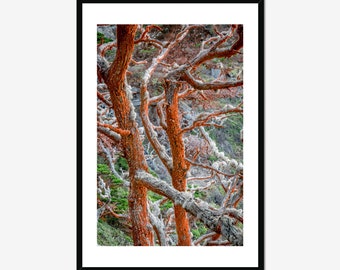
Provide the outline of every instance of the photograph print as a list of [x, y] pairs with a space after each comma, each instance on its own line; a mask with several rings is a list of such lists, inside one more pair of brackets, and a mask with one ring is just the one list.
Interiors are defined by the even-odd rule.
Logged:
[[264, 270], [264, 35], [264, 1], [191, 4], [160, 3], [150, 4], [120, 3], [98, 3], [82, 0], [77, 3], [77, 46], [78, 72], [77, 76], [78, 116], [78, 148], [81, 154], [78, 159], [77, 194], [77, 269], [85, 270], [130, 267], [191, 267], [212, 268], [221, 267], [232, 270], [252, 269]]
[[243, 88], [243, 24], [212, 25], [150, 24], [131, 25], [97, 24], [97, 31], [97, 245], [105, 246], [243, 246], [243, 187], [248, 180], [243, 178], [243, 92], [248, 90]]

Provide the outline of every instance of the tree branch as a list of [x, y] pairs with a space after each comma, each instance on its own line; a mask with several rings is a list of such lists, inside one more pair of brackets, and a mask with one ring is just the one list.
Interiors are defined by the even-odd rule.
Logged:
[[109, 163], [110, 167], [110, 169], [113, 175], [121, 181], [125, 185], [123, 186], [129, 187], [130, 183], [122, 178], [115, 169], [113, 162], [112, 156], [109, 150], [103, 145], [102, 141], [99, 141], [99, 144], [102, 150], [105, 154]]
[[243, 80], [234, 82], [230, 82], [226, 81], [227, 82], [221, 82], [205, 83], [201, 82], [194, 78], [188, 70], [186, 70], [181, 77], [181, 79], [185, 80], [187, 82], [194, 88], [198, 90], [212, 90], [225, 89], [233, 87], [243, 86]]
[[112, 108], [112, 106], [111, 102], [110, 102], [107, 100], [105, 98], [102, 94], [97, 91], [97, 97], [106, 105], [111, 108]]
[[106, 128], [98, 126], [97, 129], [97, 131], [103, 134], [109, 138], [116, 142], [120, 142], [121, 140], [121, 136], [117, 133], [110, 130]]
[[203, 177], [195, 177], [187, 178], [187, 181], [201, 181], [210, 179], [215, 176], [215, 173], [213, 172], [212, 171], [211, 175]]
[[215, 232], [211, 232], [209, 233], [208, 233], [202, 236], [195, 241], [194, 240], [193, 245], [197, 245], [202, 242], [206, 239], [213, 237], [213, 236], [217, 234]]
[[126, 130], [116, 127], [111, 126], [113, 125], [101, 123], [97, 121], [97, 125], [100, 127], [104, 127], [109, 129], [112, 130], [112, 131], [117, 133], [122, 136], [127, 136], [131, 134], [132, 133], [128, 130]]
[[232, 106], [228, 104], [225, 107], [220, 110], [215, 111], [211, 113], [208, 113], [204, 112], [198, 115], [191, 125], [189, 127], [182, 129], [181, 133], [184, 133], [189, 131], [197, 127], [201, 126], [205, 126], [207, 121], [208, 121], [212, 118], [223, 114], [236, 113], [242, 113], [243, 111], [244, 110], [239, 107], [241, 106], [235, 107]]
[[221, 171], [211, 166], [199, 163], [197, 163], [187, 158], [186, 159], [191, 165], [200, 167], [211, 170], [217, 173], [225, 176], [230, 177], [234, 176], [235, 175], [228, 174]]
[[149, 189], [155, 192], [168, 198], [173, 201], [175, 205], [180, 205], [187, 211], [196, 217], [200, 220], [209, 228], [215, 232], [224, 236], [235, 246], [243, 246], [243, 238], [242, 231], [234, 225], [235, 221], [231, 218], [227, 216], [221, 216], [217, 210], [213, 210], [209, 208], [209, 206], [201, 201], [195, 200], [190, 193], [180, 192], [175, 189], [169, 185], [165, 182], [158, 179], [149, 174], [144, 171], [138, 171], [136, 175], [137, 179], [142, 183]]
[[219, 151], [219, 150], [216, 144], [210, 137], [203, 127], [199, 127], [199, 129], [202, 135], [209, 144], [211, 147], [213, 151], [216, 156], [217, 157], [221, 159], [226, 163], [228, 167], [233, 167], [238, 171], [242, 171], [243, 169], [243, 165], [241, 162], [237, 162], [235, 159], [231, 159], [225, 156], [224, 152]]

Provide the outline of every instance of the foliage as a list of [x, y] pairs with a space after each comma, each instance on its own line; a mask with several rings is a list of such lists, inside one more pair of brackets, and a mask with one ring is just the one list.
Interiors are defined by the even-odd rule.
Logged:
[[229, 116], [226, 121], [224, 130], [226, 130], [226, 141], [231, 145], [233, 154], [235, 155], [233, 157], [239, 160], [242, 160], [243, 147], [240, 138], [240, 134], [242, 127], [243, 119], [243, 115], [236, 114], [236, 115]]
[[198, 191], [197, 189], [194, 193], [194, 198], [198, 198], [202, 199], [205, 195], [203, 191]]
[[122, 232], [122, 231], [111, 226], [105, 222], [101, 220], [98, 220], [97, 225], [97, 244], [101, 246], [132, 246], [133, 244], [132, 239], [127, 235]]
[[[230, 157], [242, 162], [243, 156], [243, 145], [240, 138], [240, 135], [243, 124], [243, 115], [239, 114], [235, 114], [233, 115], [229, 115], [224, 121], [223, 127], [218, 129], [211, 127], [206, 127], [206, 131], [208, 132], [209, 136], [216, 144], [220, 150], [226, 153], [231, 156]], [[209, 161], [215, 162], [218, 158], [214, 155], [208, 157]]]
[[219, 159], [215, 156], [217, 155], [212, 155], [208, 157], [208, 160], [212, 162], [214, 162], [218, 160]]
[[[153, 202], [159, 201], [160, 200], [164, 198], [164, 197], [156, 193], [149, 190], [148, 193], [148, 199], [152, 201]], [[169, 200], [168, 200], [160, 205], [160, 209], [163, 211], [173, 207], [173, 202]]]
[[165, 210], [167, 210], [173, 207], [173, 202], [169, 200], [164, 203], [160, 205], [160, 209], [164, 211]]
[[123, 182], [123, 181], [115, 176], [116, 175], [111, 174], [110, 177], [112, 181], [112, 183], [117, 185], [118, 184], [122, 184]]
[[105, 35], [99, 32], [97, 32], [97, 44], [106, 43], [113, 41], [113, 40], [108, 38], [104, 36]]
[[155, 177], [157, 177], [155, 178], [159, 177], [157, 173], [150, 168], [149, 169], [149, 173]]
[[115, 209], [117, 213], [123, 213], [127, 211], [128, 209], [128, 191], [126, 188], [118, 186], [111, 189], [111, 202], [115, 204]]
[[154, 192], [149, 190], [148, 193], [148, 198], [153, 202], [157, 201], [163, 198], [164, 197]]
[[191, 231], [193, 235], [194, 240], [196, 240], [201, 236], [207, 233], [208, 230], [203, 223], [199, 222], [196, 223], [197, 228], [196, 229], [192, 229]]
[[119, 172], [122, 170], [124, 171], [128, 171], [128, 165], [127, 160], [123, 157], [119, 156], [115, 164], [115, 170]]
[[97, 172], [98, 174], [102, 174], [107, 175], [111, 173], [109, 167], [105, 164], [97, 164]]

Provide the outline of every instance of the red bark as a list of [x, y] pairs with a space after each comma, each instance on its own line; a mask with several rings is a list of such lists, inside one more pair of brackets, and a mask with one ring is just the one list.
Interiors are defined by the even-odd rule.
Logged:
[[147, 189], [140, 183], [136, 183], [136, 171], [141, 170], [148, 171], [148, 167], [144, 155], [144, 151], [140, 137], [137, 124], [131, 115], [135, 114], [130, 111], [134, 109], [130, 104], [129, 96], [126, 90], [125, 78], [128, 66], [131, 59], [134, 47], [134, 37], [137, 29], [137, 25], [117, 25], [117, 51], [116, 56], [109, 70], [106, 83], [110, 92], [111, 100], [117, 121], [120, 129], [130, 131], [130, 135], [122, 136], [122, 143], [124, 150], [124, 154], [127, 160], [129, 167], [129, 177], [131, 181], [129, 199], [129, 208], [132, 225], [132, 229], [134, 245], [139, 246], [148, 246], [153, 245], [153, 238], [152, 227], [149, 221], [147, 205]]
[[[180, 87], [178, 87], [174, 84], [170, 84], [166, 89], [166, 103], [167, 101], [166, 110], [166, 119], [167, 127], [166, 131], [168, 136], [171, 148], [173, 164], [173, 167], [171, 171], [172, 183], [175, 189], [182, 192], [186, 190], [186, 174], [189, 169], [190, 165], [185, 158], [185, 148], [183, 140], [181, 131], [179, 114], [178, 107], [178, 92]], [[174, 209], [175, 213], [176, 229], [178, 237], [178, 246], [191, 246], [191, 238], [189, 222], [186, 211], [183, 207], [179, 205], [175, 205]]]

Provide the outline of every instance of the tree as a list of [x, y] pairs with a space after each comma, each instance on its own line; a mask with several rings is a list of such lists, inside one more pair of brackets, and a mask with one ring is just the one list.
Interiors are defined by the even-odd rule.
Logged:
[[[98, 35], [97, 73], [98, 79], [98, 153], [106, 158], [111, 174], [129, 189], [128, 201], [129, 215], [116, 214], [111, 203], [112, 179], [104, 181], [98, 174], [98, 218], [108, 214], [120, 219], [126, 219], [131, 228], [134, 245], [170, 245], [175, 244], [185, 246], [202, 244], [207, 245], [243, 245], [243, 236], [242, 232], [243, 214], [241, 204], [243, 196], [243, 173], [242, 156], [238, 160], [231, 158], [219, 149], [216, 141], [211, 136], [217, 128], [223, 128], [231, 116], [242, 115], [243, 111], [242, 93], [243, 89], [242, 68], [243, 26], [239, 25], [207, 26], [201, 25], [119, 25], [115, 26], [107, 25], [106, 30], [114, 29], [116, 33], [111, 33], [111, 39], [102, 34]], [[223, 194], [223, 199], [216, 206], [195, 196], [212, 187], [220, 189], [219, 195]], [[127, 163], [128, 172], [117, 171], [114, 163], [116, 154], [122, 154]], [[198, 221], [205, 228], [203, 235], [192, 236], [192, 227], [197, 227]], [[169, 237], [169, 231], [175, 226], [177, 240]], [[149, 164], [154, 164], [154, 168], [162, 173], [152, 173]], [[153, 192], [157, 199], [150, 200], [149, 191]], [[194, 110], [195, 104], [206, 110], [200, 111]], [[161, 211], [164, 204], [168, 206], [167, 212]], [[171, 181], [166, 181], [168, 175]]]

